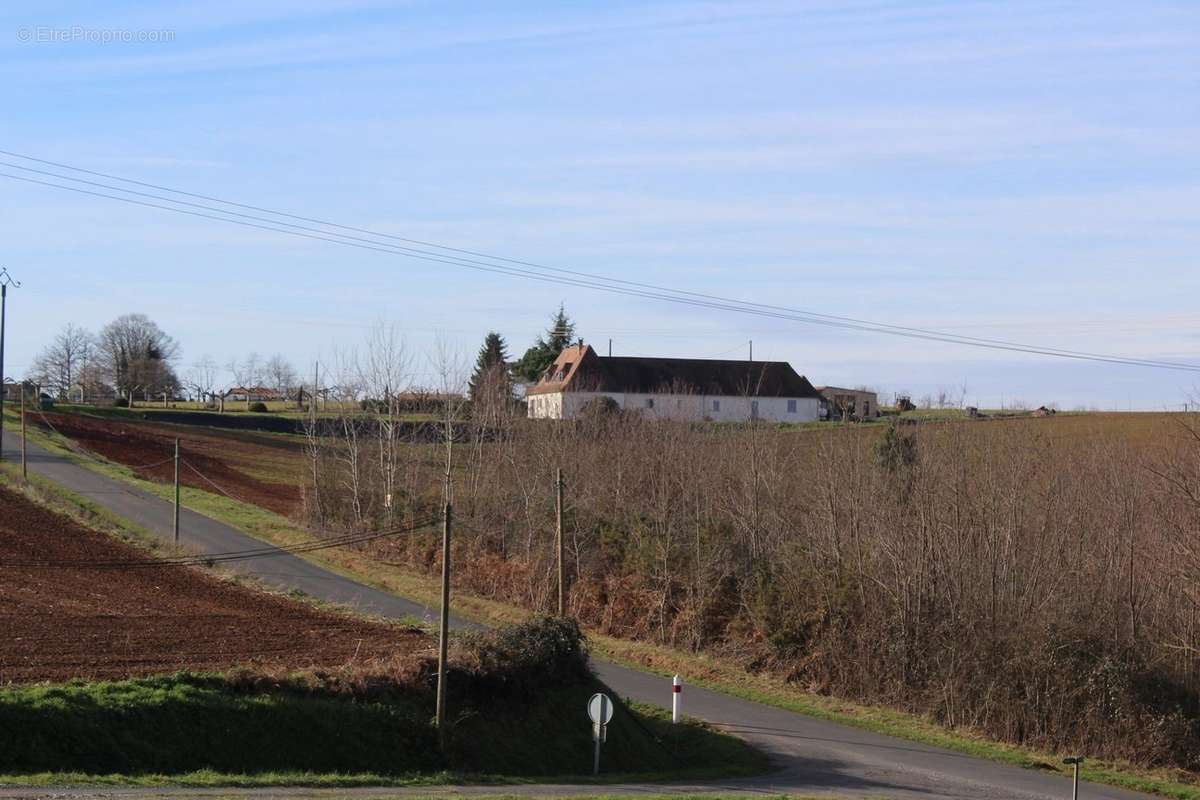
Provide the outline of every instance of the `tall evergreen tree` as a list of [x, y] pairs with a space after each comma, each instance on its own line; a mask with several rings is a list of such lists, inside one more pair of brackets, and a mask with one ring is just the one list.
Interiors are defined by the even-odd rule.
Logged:
[[475, 368], [469, 383], [469, 395], [473, 402], [480, 400], [482, 394], [494, 395], [496, 399], [506, 399], [511, 397], [511, 382], [508, 361], [507, 344], [499, 333], [493, 331], [488, 333], [478, 354]]
[[547, 346], [555, 352], [555, 358], [564, 349], [574, 343], [575, 323], [566, 315], [564, 307], [561, 303], [560, 308], [553, 318], [552, 323], [547, 332]]
[[517, 377], [530, 382], [537, 381], [543, 373], [566, 347], [582, 343], [582, 339], [575, 337], [575, 324], [566, 313], [564, 308], [561, 304], [559, 309], [552, 319], [551, 324], [544, 336], [539, 336], [537, 340], [513, 366], [513, 372]]

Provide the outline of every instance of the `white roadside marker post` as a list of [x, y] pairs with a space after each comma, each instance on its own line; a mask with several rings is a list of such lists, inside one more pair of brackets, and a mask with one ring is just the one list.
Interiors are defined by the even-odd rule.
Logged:
[[680, 676], [677, 674], [673, 677], [672, 684], [672, 724], [678, 724], [681, 719], [681, 707], [682, 681]]
[[1072, 796], [1073, 800], [1078, 800], [1079, 778], [1080, 766], [1085, 759], [1081, 756], [1068, 757], [1063, 759], [1063, 763], [1069, 765], [1073, 766]]

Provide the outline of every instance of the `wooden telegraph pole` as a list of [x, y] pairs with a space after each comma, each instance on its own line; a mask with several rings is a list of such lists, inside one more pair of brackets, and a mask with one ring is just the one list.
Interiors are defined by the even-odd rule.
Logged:
[[448, 501], [444, 507], [442, 547], [442, 560], [441, 608], [439, 623], [439, 644], [436, 707], [436, 725], [438, 730], [439, 746], [445, 748], [446, 683], [446, 674], [448, 654], [448, 630], [450, 583], [450, 547], [452, 506]]
[[447, 667], [450, 606], [450, 592], [452, 505], [453, 421], [449, 398], [447, 398], [446, 421], [445, 433], [446, 441], [445, 499], [443, 521], [441, 605], [439, 623], [439, 637], [438, 670], [436, 696], [436, 725], [438, 734], [439, 748], [444, 751], [446, 743], [445, 717], [446, 713], [446, 671]]
[[565, 616], [566, 607], [565, 600], [565, 577], [563, 519], [563, 501], [564, 487], [562, 469], [558, 468], [556, 475], [556, 536], [557, 558], [558, 595], [557, 609], [559, 618]]
[[177, 548], [179, 543], [180, 533], [179, 525], [180, 513], [180, 439], [175, 437], [174, 460], [174, 505], [173, 528], [174, 542]]
[[20, 416], [21, 430], [21, 467], [23, 480], [27, 481], [27, 458], [26, 435], [25, 391], [25, 385], [22, 381], [20, 392], [21, 396]]

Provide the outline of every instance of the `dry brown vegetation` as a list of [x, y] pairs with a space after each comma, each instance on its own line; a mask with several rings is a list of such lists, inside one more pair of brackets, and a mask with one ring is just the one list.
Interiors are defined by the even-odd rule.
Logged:
[[[820, 431], [662, 423], [603, 413], [580, 423], [538, 423], [490, 414], [491, 426], [467, 427], [455, 447], [456, 583], [470, 591], [543, 611], [554, 603], [554, 473], [561, 466], [567, 477], [566, 547], [571, 583], [570, 610], [587, 624], [613, 634], [736, 656], [751, 670], [775, 670], [814, 690], [931, 714], [947, 724], [972, 726], [1002, 740], [1200, 770], [1198, 575], [1200, 560], [1200, 424], [1179, 415], [1102, 415]], [[362, 419], [324, 422], [309, 452], [307, 512], [321, 526], [376, 526], [437, 508], [446, 449], [434, 444], [395, 447], [386, 428]], [[423, 570], [439, 569], [436, 538], [427, 534], [379, 546], [379, 556]]]

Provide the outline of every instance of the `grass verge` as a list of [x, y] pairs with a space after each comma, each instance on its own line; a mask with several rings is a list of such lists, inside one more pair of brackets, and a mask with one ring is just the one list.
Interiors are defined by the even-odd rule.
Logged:
[[198, 770], [180, 774], [166, 774], [156, 773], [134, 774], [111, 773], [103, 774], [63, 771], [8, 774], [0, 774], [0, 786], [60, 787], [65, 786], [215, 787], [249, 788], [278, 786], [283, 787], [343, 788], [366, 786], [379, 787], [402, 787], [454, 784], [449, 775], [392, 776], [369, 773], [317, 773], [305, 771], [265, 772], [250, 774], [225, 773], [211, 770]]
[[179, 673], [131, 680], [10, 686], [0, 690], [0, 783], [30, 785], [48, 784], [227, 786], [403, 786], [447, 784], [603, 783], [719, 778], [756, 774], [766, 769], [766, 757], [738, 739], [698, 723], [675, 728], [661, 713], [620, 706], [611, 725], [601, 776], [591, 777], [591, 733], [580, 712], [588, 695], [607, 688], [594, 679], [539, 690], [532, 697], [515, 695], [482, 704], [460, 697], [451, 706], [458, 716], [450, 721], [447, 749], [440, 751], [432, 717], [433, 695], [428, 686], [365, 680], [358, 690], [331, 689], [317, 676], [302, 673], [283, 679], [249, 680], [237, 675]]

